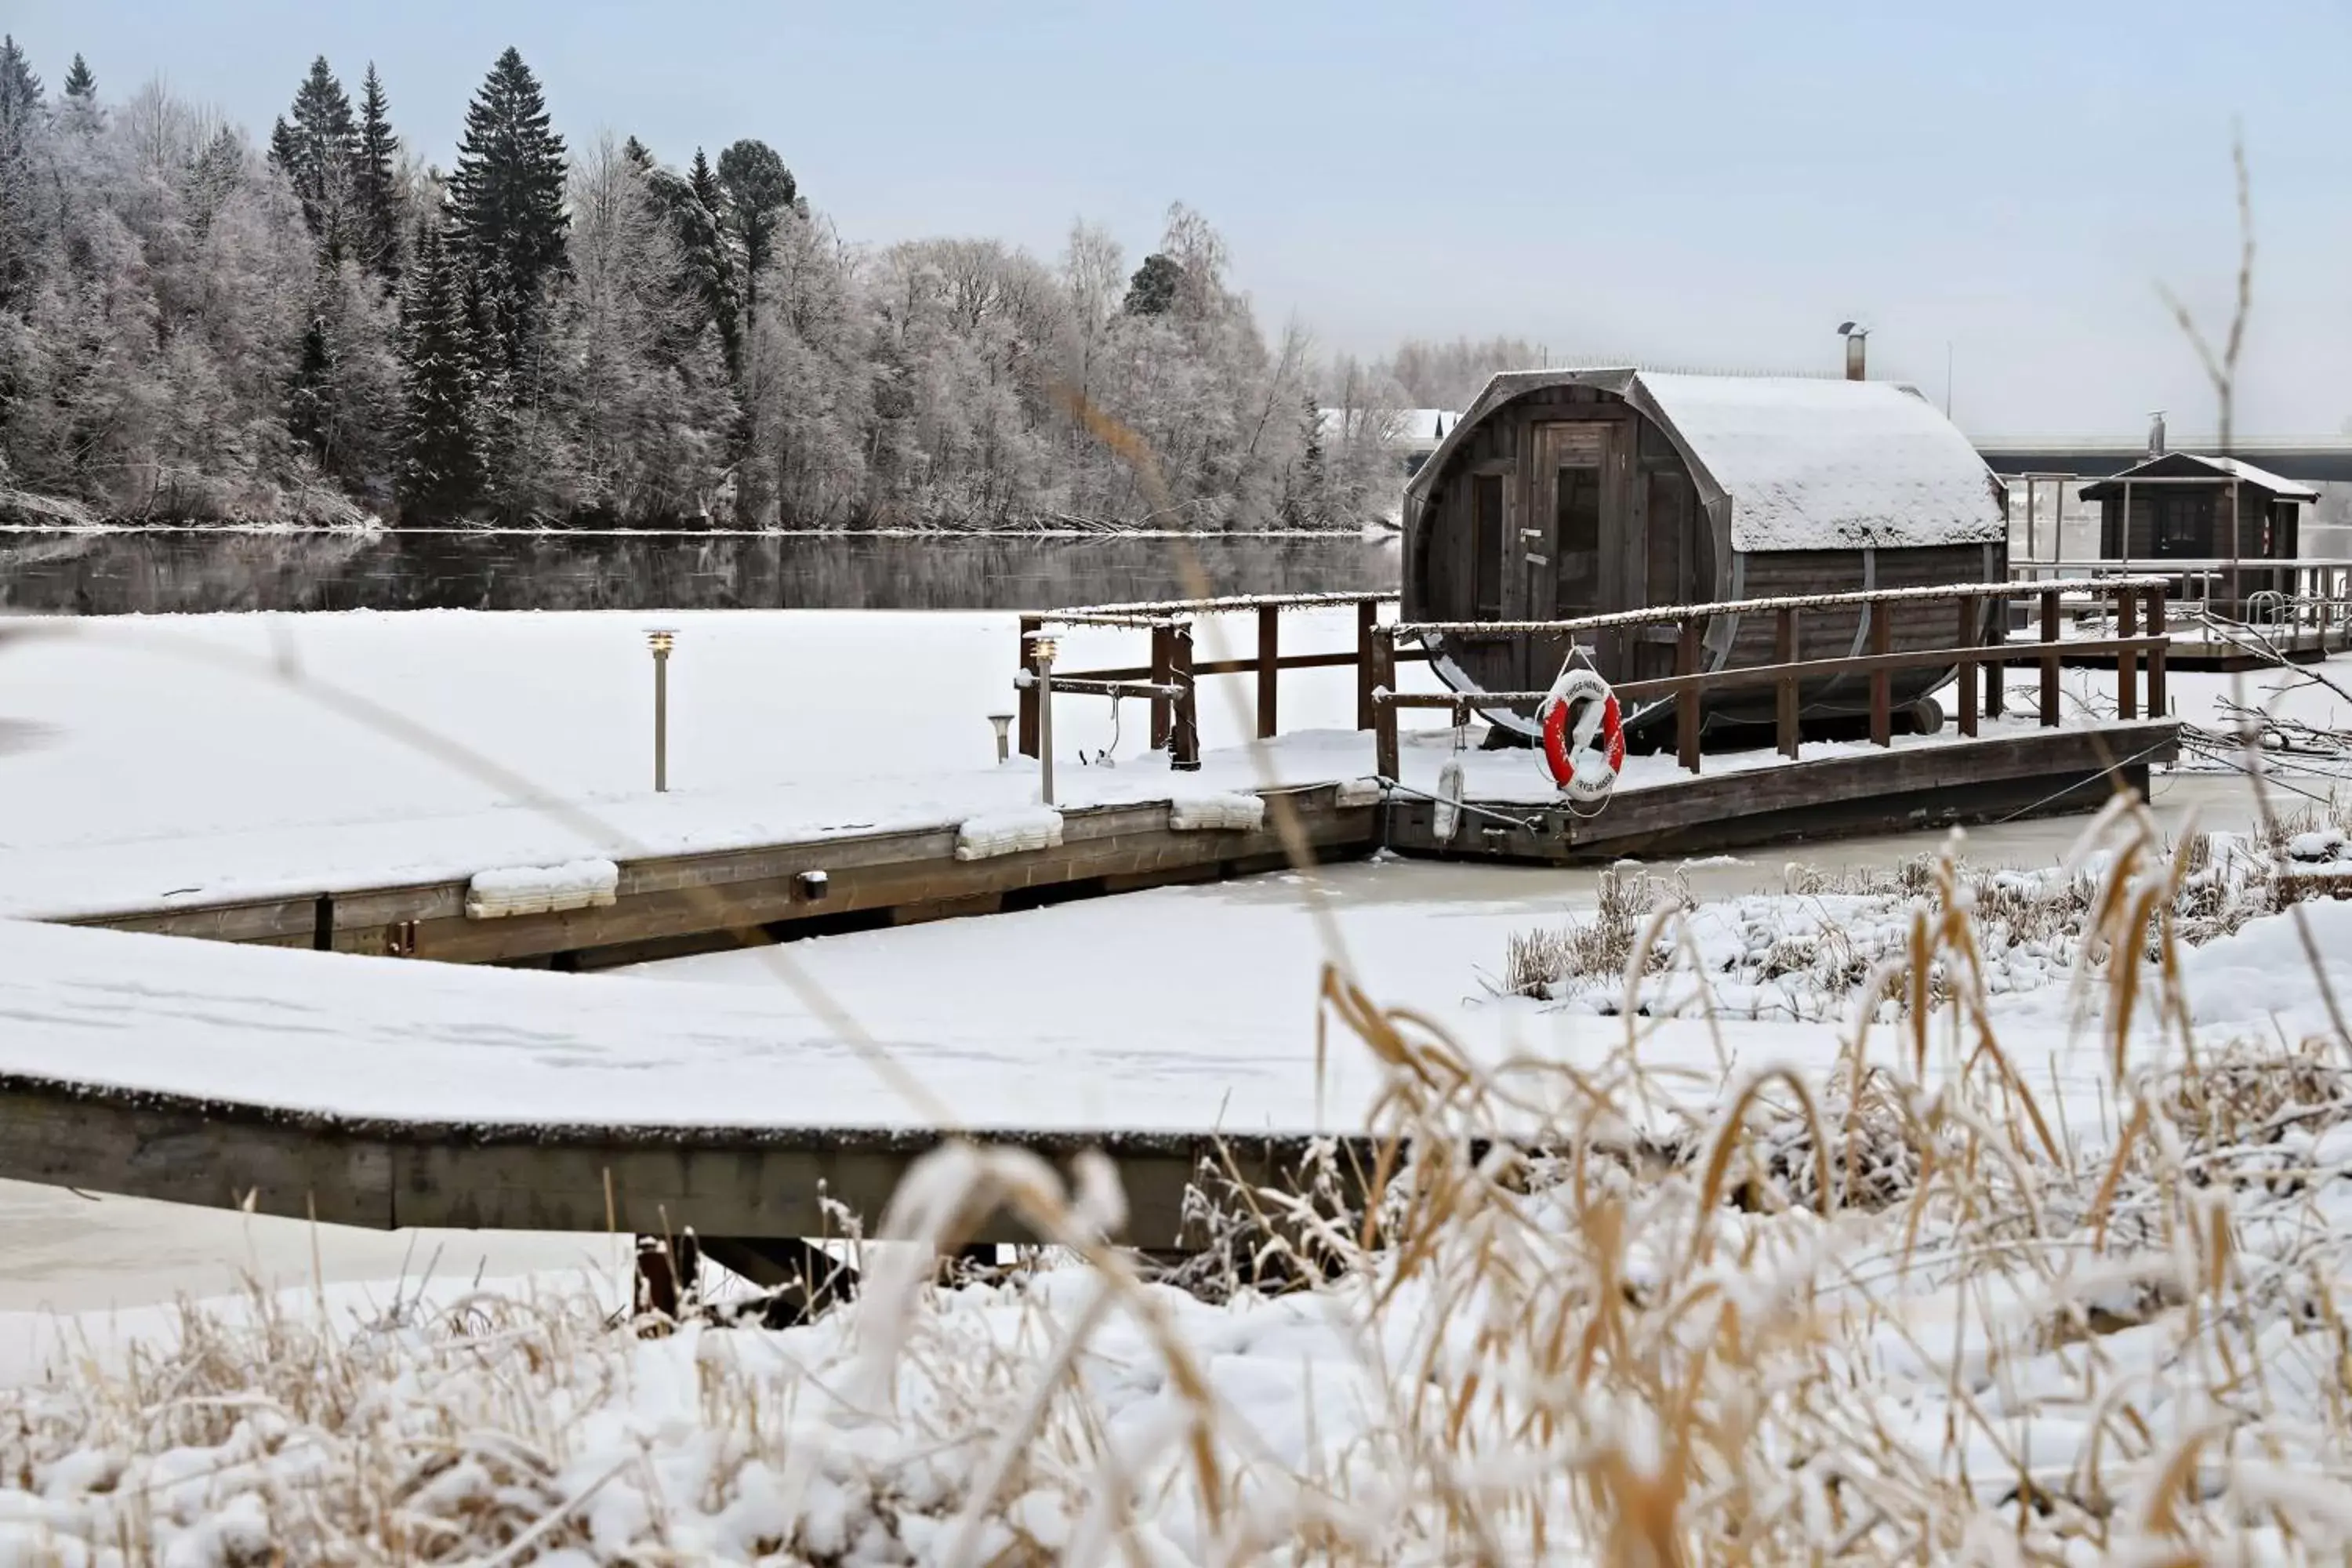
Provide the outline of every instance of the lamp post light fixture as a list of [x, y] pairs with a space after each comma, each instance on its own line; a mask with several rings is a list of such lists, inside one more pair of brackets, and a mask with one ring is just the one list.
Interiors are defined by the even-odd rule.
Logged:
[[1054, 779], [1051, 669], [1057, 649], [1057, 640], [1049, 634], [1032, 634], [1030, 651], [1035, 672], [1038, 710], [1038, 747], [1041, 768], [1041, 802], [1049, 807], [1054, 805]]
[[655, 788], [657, 793], [667, 792], [667, 672], [669, 655], [674, 646], [676, 634], [672, 629], [650, 629], [646, 636], [653, 657], [655, 676], [654, 699], [654, 763]]
[[994, 730], [997, 763], [1001, 765], [1008, 761], [1010, 752], [1010, 727], [1016, 716], [1010, 713], [997, 713], [987, 716]]

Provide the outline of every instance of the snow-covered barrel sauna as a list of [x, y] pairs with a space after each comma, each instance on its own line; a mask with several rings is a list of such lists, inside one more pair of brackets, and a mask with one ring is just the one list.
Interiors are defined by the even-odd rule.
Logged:
[[[1545, 621], [1678, 605], [2001, 580], [2006, 571], [2006, 491], [1958, 428], [1913, 389], [1882, 381], [1697, 375], [1598, 368], [1513, 373], [1494, 377], [1404, 490], [1402, 618], [1407, 622]], [[1550, 684], [1567, 651], [1560, 636], [1502, 632], [1433, 636], [1433, 664], [1448, 686], [1464, 692], [1541, 690]], [[1676, 628], [1670, 625], [1583, 634], [1603, 675], [1620, 682], [1674, 674]], [[1701, 668], [1718, 669], [1774, 662], [1774, 615], [1716, 616], [1704, 640]], [[1799, 618], [1800, 659], [1830, 659], [1864, 653], [1871, 631], [1859, 606], [1810, 609]], [[1895, 608], [1888, 633], [1895, 651], [1951, 647], [1958, 633], [1951, 600]], [[1807, 680], [1800, 710], [1810, 721], [1866, 712], [1869, 679], [1857, 673]], [[1771, 718], [1769, 686], [1708, 698], [1709, 725]], [[1948, 678], [1948, 672], [1907, 669], [1895, 675], [1894, 702], [1915, 705]], [[1504, 729], [1534, 734], [1532, 705], [1485, 710]], [[1655, 723], [1670, 706], [1661, 702], [1634, 715], [1635, 724]]]

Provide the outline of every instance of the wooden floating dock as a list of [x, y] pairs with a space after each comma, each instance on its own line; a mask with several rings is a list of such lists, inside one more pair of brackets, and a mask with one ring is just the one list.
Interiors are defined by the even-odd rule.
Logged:
[[[1700, 670], [1694, 655], [1708, 618], [1743, 613], [1734, 605], [1645, 613], [1677, 624], [1677, 673], [1646, 684], [1679, 697], [1741, 684], [1778, 687], [1774, 741], [1786, 755], [1701, 770], [1696, 721], [1678, 717], [1671, 735], [1687, 772], [1630, 783], [1591, 816], [1555, 800], [1466, 799], [1442, 837], [1437, 803], [1399, 784], [1397, 710], [1410, 705], [1465, 708], [1525, 694], [1412, 696], [1390, 689], [1401, 650], [1357, 595], [1357, 709], [1370, 774], [1265, 791], [1266, 822], [1253, 829], [1180, 826], [1173, 801], [1064, 808], [1059, 845], [962, 858], [958, 823], [620, 861], [608, 902], [547, 912], [468, 917], [467, 879], [116, 910], [67, 922], [127, 931], [466, 963], [593, 969], [805, 936], [1038, 907], [1062, 900], [1264, 872], [1293, 863], [1282, 828], [1315, 860], [1341, 860], [1379, 851], [1555, 866], [1706, 851], [1854, 831], [1912, 829], [2095, 809], [2118, 787], [2146, 789], [2149, 766], [2177, 754], [2179, 726], [2162, 714], [2165, 637], [2161, 588], [2148, 589], [2141, 635], [2130, 581], [2119, 584], [2118, 635], [2097, 645], [2119, 675], [2119, 719], [2058, 724], [2054, 593], [2041, 587], [2046, 636], [2021, 649], [1977, 637], [2002, 587], [1975, 585], [1757, 605], [1780, 618], [1783, 650], [1795, 616], [1865, 606], [1862, 653], [1843, 662], [1866, 692], [1872, 746], [1803, 749], [1797, 691], [1822, 661], [1783, 660], [1760, 669]], [[908, 1167], [948, 1135], [925, 1127], [511, 1125], [354, 1118], [23, 1075], [0, 1078], [0, 1177], [377, 1227], [444, 1226], [700, 1236], [709, 1255], [771, 1284], [804, 1239], [831, 1230], [824, 1200], [874, 1221]], [[1105, 1130], [983, 1133], [1060, 1163], [1084, 1148], [1111, 1155], [1130, 1198], [1129, 1238], [1150, 1247], [1183, 1245], [1185, 1194], [1212, 1160], [1255, 1182], [1279, 1184], [1324, 1138]], [[1066, 624], [1126, 624], [1152, 633], [1151, 686], [1173, 689], [1153, 727], [1175, 762], [1198, 762], [1189, 634], [1163, 624], [1177, 605], [1066, 614]], [[1954, 668], [1960, 706], [1953, 736], [1895, 736], [1888, 678], [1911, 665]], [[1882, 605], [1952, 598], [1958, 643], [1893, 651]], [[2042, 671], [2040, 723], [1979, 732], [1979, 718], [2000, 715], [2004, 663]], [[1253, 601], [1262, 632], [1257, 659], [1227, 661], [1269, 691], [1278, 670], [1347, 660], [1279, 651], [1271, 605]], [[1371, 1159], [1363, 1140], [1340, 1137], [1342, 1162]], [[974, 1241], [1020, 1240], [1001, 1222]], [[2150, 718], [2137, 717], [2143, 673]]]
[[[466, 1228], [673, 1236], [689, 1228], [705, 1237], [771, 1242], [839, 1233], [825, 1206], [836, 1204], [873, 1226], [910, 1164], [946, 1141], [939, 1131], [897, 1127], [845, 1128], [509, 1125], [352, 1118], [197, 1097], [99, 1089], [60, 1079], [0, 1074], [0, 1178], [367, 1228]], [[1257, 1184], [1279, 1184], [1330, 1139], [1202, 1133], [989, 1131], [984, 1142], [1023, 1147], [1061, 1168], [1080, 1151], [1102, 1151], [1117, 1163], [1130, 1208], [1127, 1235], [1147, 1247], [1177, 1247], [1185, 1237], [1184, 1199], [1208, 1160]], [[971, 1240], [1010, 1244], [1034, 1239], [1001, 1216]], [[1370, 1169], [1369, 1141], [1341, 1139], [1343, 1163]]]

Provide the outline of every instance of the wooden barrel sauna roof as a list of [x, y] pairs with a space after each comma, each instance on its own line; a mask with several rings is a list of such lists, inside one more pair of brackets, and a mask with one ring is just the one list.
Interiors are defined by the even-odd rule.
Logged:
[[1493, 378], [1405, 489], [1405, 518], [1409, 527], [1444, 474], [1452, 456], [1486, 419], [1521, 396], [1552, 386], [1584, 385], [1616, 394], [1657, 425], [1686, 461], [1703, 504], [1735, 552], [1817, 551], [1996, 542], [2007, 537], [2003, 489], [1964, 435], [1915, 389], [1891, 382], [1807, 378], [1722, 376], [1617, 369], [1510, 372]]

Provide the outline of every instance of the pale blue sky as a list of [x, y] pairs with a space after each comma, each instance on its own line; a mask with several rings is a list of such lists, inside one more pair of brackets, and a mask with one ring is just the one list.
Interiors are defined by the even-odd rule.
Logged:
[[467, 96], [509, 42], [538, 70], [564, 134], [635, 133], [673, 161], [748, 134], [772, 142], [848, 238], [874, 243], [935, 233], [997, 235], [1051, 256], [1076, 215], [1108, 223], [1139, 259], [1171, 198], [1191, 202], [1222, 228], [1270, 331], [1295, 311], [1324, 346], [1375, 353], [1402, 335], [1522, 333], [1564, 356], [1606, 354], [1742, 369], [1833, 366], [1837, 321], [1858, 313], [1873, 323], [1873, 373], [1908, 376], [1940, 399], [1952, 343], [1957, 416], [1973, 432], [2140, 435], [2147, 409], [2169, 407], [2176, 432], [2210, 426], [2211, 396], [2154, 293], [2160, 274], [2221, 323], [2235, 255], [2227, 143], [2232, 114], [2244, 117], [2262, 250], [2240, 425], [2269, 435], [2336, 432], [2352, 413], [2352, 12], [2344, 0], [2249, 0], [2189, 6], [2152, 0], [1991, 0], [1966, 5], [1778, 3], [1292, 4], [588, 4], [572, 0], [317, 4], [294, 0], [7, 0], [5, 19], [54, 89], [79, 48], [113, 97], [154, 73], [265, 132], [318, 52], [353, 87], [370, 58], [385, 76], [398, 129], [430, 157], [447, 159]]

